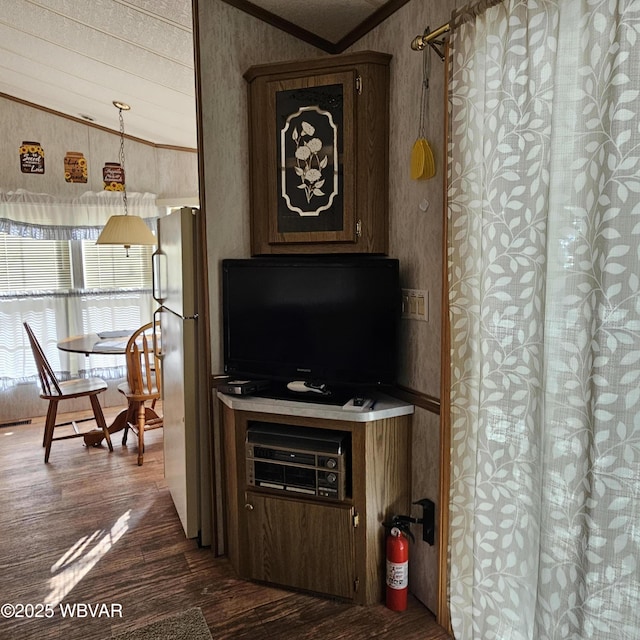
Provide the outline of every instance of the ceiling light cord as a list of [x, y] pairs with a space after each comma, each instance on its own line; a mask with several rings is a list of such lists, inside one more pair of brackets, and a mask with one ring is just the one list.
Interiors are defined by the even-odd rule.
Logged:
[[124, 210], [124, 214], [128, 216], [128, 202], [126, 186], [127, 176], [126, 178], [125, 163], [124, 138], [125, 138], [124, 121], [122, 113], [123, 109], [118, 106], [119, 115], [120, 137], [119, 162], [122, 169], [123, 177], [123, 189], [122, 193]]

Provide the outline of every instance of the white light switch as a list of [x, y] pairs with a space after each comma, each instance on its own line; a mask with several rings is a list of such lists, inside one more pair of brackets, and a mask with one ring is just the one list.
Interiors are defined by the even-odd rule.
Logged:
[[422, 290], [402, 289], [402, 318], [418, 320], [428, 322], [429, 314], [429, 308], [428, 291]]

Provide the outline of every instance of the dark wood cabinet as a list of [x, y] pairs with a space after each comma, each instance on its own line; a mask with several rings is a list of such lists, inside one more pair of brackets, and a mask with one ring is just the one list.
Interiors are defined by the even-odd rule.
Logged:
[[[410, 470], [411, 406], [397, 401], [392, 409], [370, 414], [364, 422], [351, 419], [348, 412], [335, 408], [327, 411], [328, 418], [310, 416], [309, 405], [303, 404], [297, 416], [288, 401], [282, 414], [272, 412], [274, 400], [267, 402], [268, 412], [260, 412], [260, 399], [242, 399], [225, 396], [223, 400], [223, 438], [224, 446], [227, 547], [229, 558], [240, 577], [335, 597], [361, 604], [380, 602], [384, 594], [385, 566], [384, 548], [385, 530], [381, 523], [410, 510]], [[254, 422], [337, 431], [347, 434], [350, 448], [348, 492], [344, 500], [322, 499], [253, 486], [247, 483], [246, 450], [247, 429]]]
[[348, 505], [339, 505], [280, 498], [248, 491], [246, 497], [244, 520], [247, 530], [246, 575], [253, 579], [310, 591], [329, 594], [346, 599], [353, 599], [355, 579], [355, 548], [354, 509]]
[[376, 52], [361, 52], [352, 54], [252, 67], [244, 74], [249, 87], [250, 169], [251, 179], [251, 250], [253, 255], [292, 253], [363, 253], [386, 254], [388, 250], [388, 172], [389, 72], [390, 55]]

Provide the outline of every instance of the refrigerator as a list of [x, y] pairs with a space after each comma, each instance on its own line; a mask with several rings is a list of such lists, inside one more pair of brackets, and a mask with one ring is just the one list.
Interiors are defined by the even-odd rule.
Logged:
[[159, 305], [153, 316], [160, 326], [158, 346], [162, 365], [162, 390], [164, 425], [164, 470], [166, 482], [186, 536], [197, 539], [202, 546], [211, 546], [213, 533], [211, 430], [209, 416], [205, 322], [206, 315], [202, 307], [205, 303], [203, 264], [199, 236], [201, 212], [197, 209], [186, 207], [158, 219], [157, 251], [153, 255], [153, 297]]

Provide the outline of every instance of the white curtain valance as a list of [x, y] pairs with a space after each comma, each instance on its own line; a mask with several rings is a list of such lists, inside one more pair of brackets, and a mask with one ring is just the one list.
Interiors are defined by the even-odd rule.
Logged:
[[[97, 239], [101, 229], [112, 215], [122, 214], [124, 209], [122, 193], [105, 191], [101, 192], [87, 192], [76, 198], [59, 197], [41, 193], [34, 193], [21, 189], [14, 191], [4, 191], [0, 189], [0, 231], [8, 234], [39, 239]], [[153, 230], [160, 212], [156, 204], [156, 194], [146, 193], [127, 193], [128, 213], [143, 218]]]

